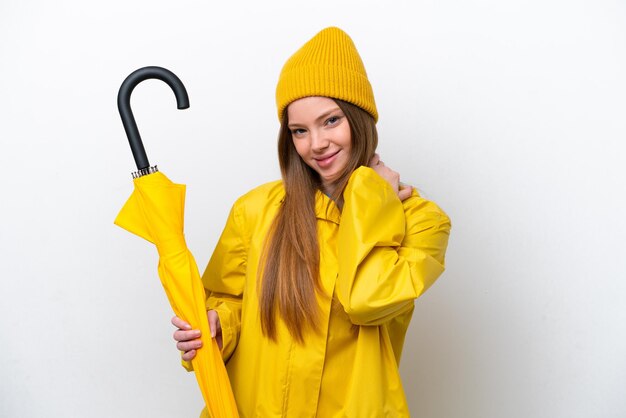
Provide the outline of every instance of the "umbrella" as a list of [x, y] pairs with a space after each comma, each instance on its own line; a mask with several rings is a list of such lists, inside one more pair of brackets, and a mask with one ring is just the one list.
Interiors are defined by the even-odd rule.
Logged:
[[185, 185], [173, 183], [154, 166], [150, 167], [130, 106], [130, 95], [137, 84], [146, 79], [155, 78], [166, 82], [174, 91], [179, 109], [189, 108], [187, 91], [179, 78], [169, 70], [159, 67], [143, 67], [131, 73], [121, 85], [118, 96], [118, 107], [138, 170], [133, 173], [134, 190], [115, 220], [115, 224], [155, 244], [159, 255], [158, 274], [171, 306], [176, 315], [185, 320], [195, 329], [200, 329], [203, 344], [192, 361], [193, 369], [211, 418], [238, 417], [235, 401], [220, 350], [215, 339], [211, 339], [205, 304], [205, 294], [196, 263], [186, 244], [183, 232], [184, 218]]

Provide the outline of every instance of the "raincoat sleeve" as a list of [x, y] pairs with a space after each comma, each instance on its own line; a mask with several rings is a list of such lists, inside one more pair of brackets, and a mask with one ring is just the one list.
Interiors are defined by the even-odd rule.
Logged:
[[387, 181], [369, 167], [360, 167], [352, 175], [344, 192], [344, 204], [338, 236], [338, 274], [336, 288], [338, 298], [353, 323], [359, 325], [379, 325], [413, 309], [415, 299], [428, 289], [444, 270], [445, 255], [451, 224], [446, 214], [435, 204], [419, 197], [415, 190], [411, 197], [402, 202]]
[[213, 309], [217, 311], [221, 323], [223, 343], [222, 354], [225, 361], [229, 359], [237, 345], [241, 326], [241, 315], [243, 291], [245, 285], [245, 281], [248, 247], [248, 241], [243, 226], [243, 220], [244, 214], [242, 205], [237, 202], [231, 210], [225, 227], [204, 273], [202, 279], [208, 297], [206, 303], [207, 310]]

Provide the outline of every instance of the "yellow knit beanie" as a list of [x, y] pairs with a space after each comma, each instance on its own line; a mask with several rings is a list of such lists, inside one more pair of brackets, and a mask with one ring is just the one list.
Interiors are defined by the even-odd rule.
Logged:
[[378, 121], [378, 113], [376, 107], [372, 88], [369, 82], [363, 63], [351, 38], [341, 29], [334, 27], [328, 27], [317, 34], [288, 59], [282, 69], [276, 90], [276, 100], [279, 120], [282, 120], [283, 112], [290, 103], [301, 98], [311, 96], [321, 96], [334, 98], [349, 102], [361, 108], [373, 116], [374, 120]]

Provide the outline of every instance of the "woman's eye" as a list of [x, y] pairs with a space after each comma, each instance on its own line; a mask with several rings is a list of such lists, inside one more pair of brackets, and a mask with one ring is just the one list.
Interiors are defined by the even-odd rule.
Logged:
[[331, 117], [327, 119], [326, 124], [328, 125], [332, 125], [336, 124], [339, 120], [340, 118], [337, 116], [331, 116]]
[[303, 129], [294, 129], [291, 131], [292, 135], [301, 135], [306, 131]]

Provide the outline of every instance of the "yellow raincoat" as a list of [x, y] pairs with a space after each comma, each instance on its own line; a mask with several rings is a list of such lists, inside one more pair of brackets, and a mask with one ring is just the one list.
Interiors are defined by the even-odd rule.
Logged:
[[238, 199], [232, 209], [221, 237], [203, 276], [203, 282], [207, 292], [207, 309], [216, 309], [221, 322], [224, 345], [222, 351], [241, 418], [260, 417], [405, 417], [409, 415], [398, 367], [404, 339], [414, 307], [414, 300], [430, 287], [444, 269], [444, 258], [451, 226], [449, 218], [437, 205], [418, 196], [416, 192], [402, 203], [390, 185], [371, 168], [361, 167], [354, 172], [344, 193], [344, 205], [342, 213], [327, 196], [318, 191], [316, 199], [320, 253], [320, 278], [324, 294], [317, 296], [321, 314], [319, 332], [307, 332], [304, 345], [294, 341], [280, 319], [277, 325], [278, 343], [273, 342], [263, 336], [260, 325], [257, 286], [259, 259], [266, 236], [284, 195], [284, 189], [280, 181], [262, 185]]

